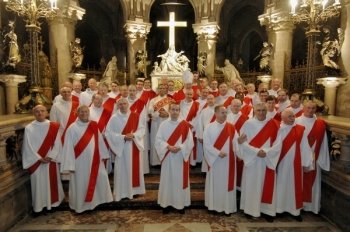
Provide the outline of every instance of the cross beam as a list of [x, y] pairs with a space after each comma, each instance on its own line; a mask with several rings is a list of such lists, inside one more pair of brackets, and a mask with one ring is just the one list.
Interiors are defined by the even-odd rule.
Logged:
[[172, 44], [175, 48], [175, 27], [187, 27], [187, 22], [185, 21], [175, 21], [175, 14], [174, 12], [170, 12], [169, 19], [169, 21], [158, 21], [157, 23], [157, 27], [169, 27], [169, 48]]

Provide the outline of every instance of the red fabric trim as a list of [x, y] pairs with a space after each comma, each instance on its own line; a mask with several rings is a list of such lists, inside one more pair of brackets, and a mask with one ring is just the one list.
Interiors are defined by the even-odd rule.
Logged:
[[[55, 140], [57, 136], [59, 128], [59, 124], [55, 122], [50, 122], [49, 128], [46, 136], [42, 144], [37, 153], [43, 158], [45, 158], [50, 149], [54, 146]], [[58, 201], [59, 200], [58, 193], [58, 189], [57, 170], [57, 166], [55, 162], [50, 162], [49, 165], [49, 182], [50, 186], [51, 202], [52, 204]], [[37, 170], [41, 163], [42, 162], [38, 161], [30, 167], [28, 169], [29, 173], [32, 174]]]
[[[320, 150], [323, 140], [326, 129], [326, 123], [321, 119], [316, 119], [316, 120], [308, 136], [308, 140], [310, 147], [311, 147], [316, 143], [314, 151], [315, 155], [315, 164], [317, 164], [317, 161], [319, 156]], [[303, 198], [304, 202], [312, 202], [312, 188], [314, 184], [316, 177], [317, 171], [317, 167], [314, 168], [316, 169], [308, 172], [305, 172], [303, 176]]]
[[193, 118], [195, 118], [199, 109], [199, 103], [195, 101], [193, 101], [193, 102], [190, 109], [189, 110], [188, 115], [187, 113], [186, 121], [189, 122], [193, 120]]
[[70, 114], [68, 118], [66, 126], [62, 135], [61, 138], [62, 146], [64, 143], [65, 135], [66, 131], [71, 124], [76, 120], [77, 116], [76, 111], [79, 105], [79, 102], [73, 101], [72, 102]]
[[130, 111], [136, 113], [141, 114], [146, 104], [145, 102], [139, 99], [137, 99], [130, 107]]
[[243, 115], [248, 116], [249, 116], [250, 113], [253, 107], [250, 105], [245, 105], [241, 108], [240, 112], [241, 111]]
[[[187, 135], [190, 129], [190, 124], [184, 120], [182, 120], [175, 129], [168, 139], [167, 142], [170, 146], [174, 146], [180, 137], [181, 135], [182, 139], [182, 143], [187, 140]], [[183, 189], [185, 189], [188, 187], [189, 183], [189, 161], [183, 161]], [[161, 161], [161, 164], [167, 156], [170, 152], [171, 151], [167, 151], [164, 157]]]
[[[139, 187], [140, 185], [140, 152], [134, 141], [132, 141], [132, 187]], [[131, 112], [129, 116], [128, 120], [122, 132], [123, 136], [129, 133], [133, 133], [137, 131], [138, 127], [139, 119], [139, 114]]]
[[101, 133], [103, 132], [113, 112], [114, 107], [115, 103], [115, 99], [111, 98], [108, 98], [103, 105], [103, 111], [101, 114], [100, 118], [98, 122], [98, 127]]
[[233, 96], [229, 96], [226, 100], [222, 105], [227, 108], [228, 107], [229, 107], [232, 101], [233, 99], [234, 101], [234, 97]]
[[237, 120], [235, 124], [234, 125], [238, 133], [240, 133], [240, 130], [245, 122], [246, 121], [248, 120], [248, 116], [242, 114]]
[[305, 127], [304, 127], [300, 125], [295, 125], [288, 134], [283, 141], [282, 146], [282, 148], [278, 163], [279, 164], [287, 154], [290, 149], [295, 142], [296, 144], [296, 148], [294, 161], [293, 165], [294, 169], [294, 175], [295, 193], [296, 209], [299, 209], [303, 207], [303, 198], [302, 177], [302, 172], [301, 153], [300, 146]]
[[228, 183], [228, 191], [232, 191], [234, 189], [234, 185], [235, 165], [235, 160], [232, 142], [235, 132], [235, 128], [232, 124], [228, 123], [227, 122], [218, 137], [213, 146], [218, 150], [221, 150], [225, 143], [226, 143], [227, 139], [229, 139], [229, 156], [228, 154], [229, 162]]
[[89, 181], [87, 189], [86, 197], [85, 198], [85, 202], [91, 202], [93, 198], [96, 186], [97, 179], [100, 162], [100, 158], [98, 142], [98, 126], [96, 122], [94, 121], [90, 121], [85, 132], [74, 148], [75, 154], [75, 158], [77, 159], [82, 153], [90, 142], [93, 136], [94, 138], [94, 150], [93, 157], [90, 174]]
[[[278, 133], [279, 126], [278, 122], [273, 119], [269, 120], [265, 125], [259, 132], [251, 141], [249, 144], [254, 147], [259, 148], [264, 145], [267, 140], [270, 139], [270, 146], [272, 146], [277, 136], [277, 131]], [[262, 198], [260, 202], [270, 204], [272, 203], [274, 188], [275, 170], [266, 167], [264, 183], [263, 188]]]

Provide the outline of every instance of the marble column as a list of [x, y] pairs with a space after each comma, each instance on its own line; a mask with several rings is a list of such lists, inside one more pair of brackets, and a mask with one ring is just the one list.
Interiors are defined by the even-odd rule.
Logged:
[[[350, 0], [342, 0], [341, 17], [341, 27], [344, 32], [344, 41], [341, 48], [341, 56], [339, 64], [341, 68], [342, 72], [342, 76], [349, 78], [350, 76], [350, 47]], [[347, 83], [339, 87], [337, 95], [337, 104], [336, 115], [344, 117], [350, 117], [350, 82], [348, 81]]]
[[3, 74], [5, 75], [0, 75], [0, 82], [1, 82], [5, 83], [6, 101], [6, 110], [7, 114], [11, 114], [15, 113], [15, 106], [18, 101], [18, 84], [21, 83], [26, 82], [26, 76], [19, 75], [13, 74]]
[[317, 80], [317, 84], [323, 85], [325, 88], [325, 93], [324, 102], [329, 108], [329, 112], [327, 112], [331, 115], [334, 115], [335, 111], [336, 99], [336, 88], [341, 84], [345, 84], [346, 82], [346, 78], [330, 77], [326, 77], [324, 78], [320, 78]]
[[217, 22], [201, 22], [203, 23], [193, 24], [193, 27], [194, 31], [197, 35], [198, 50], [198, 54], [201, 52], [206, 52], [207, 54], [207, 59], [206, 76], [210, 79], [214, 77], [216, 50], [217, 36], [218, 34], [220, 29]]
[[272, 69], [272, 74], [273, 78], [278, 78], [283, 82], [285, 70], [290, 68], [291, 64], [292, 48], [292, 43], [294, 26], [290, 19], [289, 12], [279, 12], [277, 13], [273, 13], [266, 15], [259, 16], [259, 20], [262, 25], [266, 27], [268, 34], [268, 42], [273, 44], [274, 48], [273, 57], [270, 62], [270, 65]]
[[72, 64], [70, 50], [69, 46], [70, 42], [74, 41], [75, 37], [75, 26], [77, 21], [82, 19], [82, 17], [85, 13], [85, 9], [78, 7], [78, 1], [72, 0], [74, 1], [59, 1], [59, 9], [58, 14], [55, 18], [48, 20], [49, 29], [50, 51], [50, 59], [51, 65], [57, 69], [58, 86], [61, 86], [68, 78], [68, 74], [72, 68]]
[[[127, 57], [129, 68], [130, 79], [130, 83], [135, 83], [135, 76], [136, 72], [135, 61], [135, 55], [138, 50], [144, 51], [146, 55], [147, 54], [146, 47], [147, 33], [148, 34], [152, 25], [151, 23], [148, 23], [140, 21], [132, 21], [128, 20], [124, 26], [127, 40]], [[125, 62], [123, 61], [124, 62], [124, 66], [126, 66]]]

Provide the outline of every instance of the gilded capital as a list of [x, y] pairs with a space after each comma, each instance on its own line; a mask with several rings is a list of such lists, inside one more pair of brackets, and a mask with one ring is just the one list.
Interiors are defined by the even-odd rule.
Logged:
[[269, 12], [267, 13], [259, 16], [258, 19], [259, 20], [261, 25], [266, 27], [268, 29], [276, 31], [283, 30], [288, 30], [292, 31], [295, 27], [293, 23], [289, 12], [284, 11], [280, 11], [278, 12], [273, 12], [275, 13]]
[[54, 18], [48, 20], [49, 25], [50, 24], [54, 23], [67, 24], [74, 23], [77, 21], [82, 19], [84, 14], [86, 12], [84, 8], [79, 7], [77, 3], [73, 1], [71, 1], [67, 4], [62, 3], [59, 7], [57, 14]]
[[209, 23], [204, 23], [194, 24], [192, 25], [195, 33], [197, 34], [197, 40], [216, 40], [219, 32], [220, 28], [216, 22], [211, 22]]
[[141, 38], [146, 39], [152, 25], [151, 23], [140, 22], [127, 20], [126, 25], [125, 23], [124, 28], [126, 35], [126, 37], [129, 39], [136, 39]]

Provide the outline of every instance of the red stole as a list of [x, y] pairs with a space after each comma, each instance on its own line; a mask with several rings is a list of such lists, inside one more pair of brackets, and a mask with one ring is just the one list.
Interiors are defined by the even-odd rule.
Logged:
[[77, 160], [79, 157], [85, 149], [90, 142], [93, 136], [94, 138], [94, 148], [93, 157], [90, 174], [89, 181], [87, 189], [86, 197], [85, 198], [85, 202], [91, 202], [93, 198], [97, 180], [100, 162], [100, 158], [98, 138], [98, 133], [99, 131], [97, 123], [94, 121], [90, 121], [88, 125], [86, 130], [81, 138], [74, 147], [75, 157]]
[[[188, 122], [192, 121], [195, 116], [196, 116], [199, 109], [199, 103], [197, 101], [193, 101], [192, 105], [187, 115], [186, 120]], [[197, 141], [195, 136], [195, 132], [193, 132], [194, 147], [193, 148], [193, 159], [196, 160], [197, 156]], [[190, 125], [191, 127], [192, 129], [192, 125]]]
[[[185, 97], [184, 89], [180, 89], [182, 90], [177, 91], [173, 96], [172, 98], [178, 103], [179, 103], [186, 98]], [[198, 95], [196, 91], [194, 89], [193, 91], [193, 98], [191, 99], [195, 100], [198, 99]]]
[[119, 93], [114, 99], [115, 99], [115, 103], [116, 102], [123, 96]]
[[103, 105], [103, 110], [101, 114], [100, 118], [98, 122], [98, 127], [101, 133], [102, 133], [106, 126], [113, 112], [115, 101], [116, 100], [112, 98], [108, 98]]
[[[243, 168], [244, 165], [243, 160], [237, 159], [236, 158], [237, 174], [237, 186], [241, 187], [241, 180], [242, 176]], [[239, 134], [240, 132], [240, 130], [245, 122], [248, 118], [247, 116], [242, 114], [237, 120], [235, 124], [234, 123], [235, 129], [236, 129]]]
[[65, 126], [64, 131], [61, 137], [62, 146], [64, 143], [65, 135], [66, 131], [71, 124], [76, 120], [77, 116], [76, 111], [79, 105], [79, 100], [78, 102], [74, 101], [72, 101], [72, 104], [70, 114], [67, 121], [66, 128]]
[[245, 98], [244, 96], [243, 103], [245, 103], [247, 105], [252, 105], [252, 98], [251, 98], [247, 96]]
[[144, 102], [147, 103], [153, 98], [157, 96], [157, 94], [152, 90], [143, 90], [142, 93], [139, 98], [140, 99]]
[[137, 99], [130, 107], [130, 111], [136, 113], [141, 114], [146, 104], [145, 102], [139, 99]]
[[[54, 122], [50, 122], [49, 128], [46, 136], [42, 144], [37, 152], [42, 158], [45, 158], [50, 149], [54, 146], [55, 140], [58, 133], [59, 127], [59, 123]], [[50, 186], [51, 202], [52, 204], [58, 201], [59, 199], [58, 194], [58, 190], [57, 169], [57, 164], [54, 162], [50, 162], [49, 165], [49, 182]], [[38, 161], [37, 162], [32, 165], [32, 166], [28, 168], [29, 173], [32, 174], [35, 172], [42, 162]]]
[[303, 198], [302, 177], [302, 172], [301, 153], [300, 146], [305, 127], [297, 124], [290, 131], [283, 141], [282, 146], [282, 148], [278, 163], [279, 164], [287, 154], [287, 153], [295, 142], [296, 146], [294, 162], [293, 166], [294, 168], [294, 175], [295, 193], [296, 209], [299, 209], [303, 207]]
[[228, 182], [228, 191], [232, 191], [234, 189], [234, 185], [235, 165], [235, 160], [232, 142], [235, 132], [235, 128], [232, 124], [228, 123], [225, 124], [225, 125], [214, 144], [214, 146], [217, 150], [221, 150], [228, 139], [229, 141], [229, 156], [228, 154], [229, 162]]
[[234, 97], [233, 96], [229, 96], [222, 105], [227, 108], [228, 107], [229, 107], [232, 101], [233, 99], [234, 101]]
[[[175, 129], [168, 139], [167, 142], [170, 146], [174, 146], [181, 136], [182, 140], [182, 144], [183, 143], [186, 141], [188, 132], [192, 129], [190, 129], [190, 124], [184, 120], [182, 120]], [[183, 160], [183, 189], [185, 189], [188, 187], [189, 181], [189, 161], [187, 161]], [[168, 150], [165, 155], [161, 162], [161, 164], [170, 152], [169, 150]]]
[[210, 91], [209, 94], [211, 94], [215, 97], [219, 96], [219, 91], [217, 90], [215, 91]]
[[300, 111], [295, 114], [295, 116], [296, 118], [302, 116], [304, 112], [302, 108]]
[[276, 112], [276, 113], [273, 119], [277, 120], [275, 121], [281, 122], [282, 121], [281, 116], [281, 112]]
[[74, 95], [70, 95], [72, 96], [72, 101], [75, 101], [79, 103], [79, 97]]
[[[134, 141], [132, 141], [132, 187], [139, 187], [140, 185], [140, 152]], [[139, 114], [132, 112], [131, 112], [128, 119], [126, 124], [122, 132], [123, 135], [136, 132], [138, 128], [139, 118]]]
[[249, 116], [250, 113], [253, 107], [250, 105], [245, 105], [241, 108], [240, 112], [241, 111], [243, 115]]
[[[264, 145], [267, 140], [270, 139], [270, 146], [272, 146], [277, 136], [277, 134], [279, 127], [278, 122], [271, 118], [259, 132], [250, 142], [249, 144], [254, 147], [259, 148]], [[264, 183], [263, 188], [263, 190], [261, 202], [264, 203], [271, 204], [272, 202], [274, 187], [275, 172], [274, 170], [267, 167], [266, 167]]]
[[153, 107], [154, 111], [158, 111], [159, 110], [165, 106], [175, 101], [173, 99], [169, 97], [166, 97], [160, 100], [156, 103], [155, 103]]
[[305, 172], [303, 178], [303, 198], [304, 202], [312, 202], [312, 188], [314, 184], [316, 176], [317, 170], [317, 161], [319, 156], [320, 150], [323, 140], [326, 128], [326, 123], [321, 119], [316, 119], [316, 120], [308, 136], [308, 142], [311, 148], [315, 143], [316, 143], [314, 151], [315, 155], [315, 170], [309, 171], [310, 172]]

